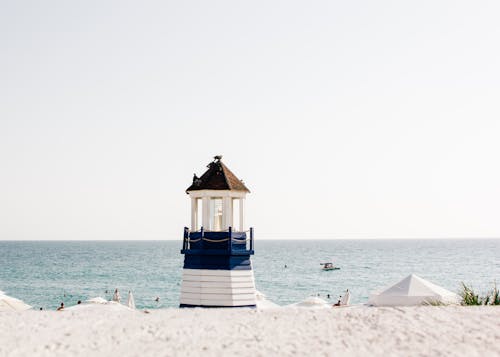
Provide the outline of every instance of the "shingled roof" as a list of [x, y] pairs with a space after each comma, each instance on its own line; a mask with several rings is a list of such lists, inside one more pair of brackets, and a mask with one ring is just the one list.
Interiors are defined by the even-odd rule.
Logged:
[[208, 170], [199, 178], [194, 174], [192, 185], [186, 190], [186, 192], [198, 190], [229, 190], [250, 192], [243, 182], [234, 175], [221, 160], [222, 156], [215, 156], [213, 161], [207, 166]]

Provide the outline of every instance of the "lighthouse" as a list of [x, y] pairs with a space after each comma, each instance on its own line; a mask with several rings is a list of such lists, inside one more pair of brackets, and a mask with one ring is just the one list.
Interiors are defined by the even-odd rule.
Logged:
[[246, 231], [245, 220], [245, 202], [246, 194], [250, 192], [243, 182], [235, 176], [221, 160], [223, 156], [215, 156], [213, 161], [208, 164], [208, 170], [201, 176], [194, 175], [192, 184], [185, 190], [191, 200], [191, 228], [185, 227], [181, 253], [184, 254], [184, 261], [180, 299], [180, 307], [256, 307], [254, 274], [250, 257], [254, 254], [253, 245], [253, 227]]

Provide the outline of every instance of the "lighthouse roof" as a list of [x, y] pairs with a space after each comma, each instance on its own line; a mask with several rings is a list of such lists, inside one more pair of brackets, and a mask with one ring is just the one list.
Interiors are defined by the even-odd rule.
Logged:
[[221, 160], [222, 156], [215, 156], [214, 161], [208, 164], [208, 170], [199, 178], [194, 174], [192, 185], [187, 188], [186, 192], [198, 190], [228, 190], [250, 192], [241, 180], [237, 178], [234, 174]]

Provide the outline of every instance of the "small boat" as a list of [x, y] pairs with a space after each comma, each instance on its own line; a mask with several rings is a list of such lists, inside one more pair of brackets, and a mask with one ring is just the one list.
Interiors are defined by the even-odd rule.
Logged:
[[340, 270], [340, 267], [337, 267], [332, 264], [334, 263], [328, 262], [326, 263], [321, 263], [319, 264], [323, 265], [322, 270], [325, 271], [336, 270]]

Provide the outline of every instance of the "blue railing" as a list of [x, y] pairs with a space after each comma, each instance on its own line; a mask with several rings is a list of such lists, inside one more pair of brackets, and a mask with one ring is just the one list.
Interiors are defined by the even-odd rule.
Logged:
[[253, 249], [254, 245], [253, 241], [254, 235], [253, 227], [249, 229], [249, 238], [247, 238], [247, 232], [241, 232], [233, 231], [232, 226], [226, 231], [206, 231], [202, 228], [198, 231], [191, 232], [186, 226], [184, 232], [183, 244], [181, 253], [198, 253], [202, 254], [206, 252], [208, 254], [236, 253], [253, 254]]

